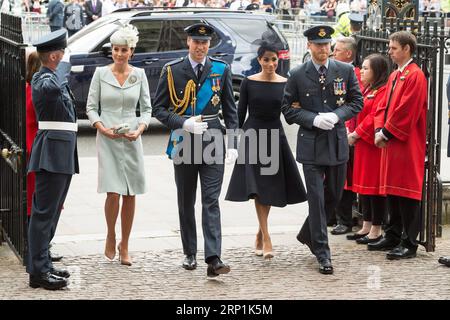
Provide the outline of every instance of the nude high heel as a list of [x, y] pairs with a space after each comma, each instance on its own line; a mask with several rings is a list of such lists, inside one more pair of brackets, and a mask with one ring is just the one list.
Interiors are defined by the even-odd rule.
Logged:
[[263, 255], [264, 259], [271, 259], [275, 256], [274, 255], [272, 247], [272, 244], [270, 238], [266, 240], [264, 240], [263, 245]]
[[130, 266], [132, 265], [131, 261], [122, 259], [120, 247], [120, 242], [119, 245], [117, 247], [119, 255], [119, 262], [123, 265]]
[[[114, 249], [114, 252], [112, 256], [108, 256], [107, 252], [106, 251], [106, 250], [108, 239], [107, 240], [106, 238], [105, 249], [104, 255], [106, 260], [110, 262], [114, 261], [115, 255], [116, 253]], [[115, 249], [115, 239], [114, 242], [113, 248]]]

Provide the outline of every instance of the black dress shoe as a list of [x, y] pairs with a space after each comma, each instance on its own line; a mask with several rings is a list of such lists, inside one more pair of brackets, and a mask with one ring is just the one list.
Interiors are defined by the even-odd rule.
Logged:
[[67, 270], [63, 269], [52, 268], [50, 271], [50, 273], [56, 276], [64, 278], [68, 278], [70, 277], [70, 273]]
[[376, 242], [372, 243], [368, 243], [368, 250], [371, 251], [382, 251], [391, 250], [397, 246], [400, 242], [400, 240], [397, 240], [390, 238], [383, 237], [382, 239]]
[[450, 267], [450, 257], [440, 257], [438, 261], [440, 263], [447, 266], [448, 267]]
[[49, 272], [37, 275], [30, 275], [29, 282], [29, 286], [33, 288], [36, 288], [41, 287], [48, 290], [57, 290], [67, 286], [68, 285], [68, 281], [64, 278], [59, 277]]
[[319, 261], [319, 272], [323, 274], [333, 274], [333, 267], [330, 259], [322, 259], [320, 260]]
[[365, 244], [374, 243], [380, 241], [382, 239], [382, 235], [381, 235], [376, 238], [371, 239], [368, 235], [365, 236], [361, 238], [357, 239], [356, 238], [356, 243], [361, 244]]
[[192, 270], [196, 269], [197, 265], [196, 256], [194, 255], [186, 255], [184, 260], [182, 264], [182, 267], [187, 270]]
[[399, 245], [389, 252], [387, 253], [386, 258], [390, 260], [395, 260], [411, 258], [416, 257], [416, 253], [417, 249], [416, 248], [412, 249], [404, 247], [401, 245]]
[[330, 233], [334, 235], [340, 235], [351, 232], [352, 230], [352, 228], [348, 226], [340, 224], [339, 224], [334, 228], [332, 229]]
[[213, 263], [208, 264], [207, 271], [207, 277], [211, 278], [219, 276], [221, 274], [226, 274], [230, 272], [230, 266], [226, 264], [225, 264], [219, 259], [217, 259], [212, 262]]
[[347, 240], [356, 240], [364, 237], [368, 235], [369, 233], [362, 234], [354, 233], [355, 234], [348, 235], [346, 236]]
[[58, 254], [53, 252], [50, 249], [48, 250], [49, 258], [52, 262], [57, 262], [61, 260], [64, 257]]

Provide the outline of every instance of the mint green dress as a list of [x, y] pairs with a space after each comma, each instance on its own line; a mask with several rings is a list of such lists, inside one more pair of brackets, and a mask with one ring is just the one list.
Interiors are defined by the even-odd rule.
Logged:
[[[151, 116], [151, 103], [148, 83], [144, 69], [134, 67], [122, 87], [113, 74], [109, 66], [97, 67], [93, 76], [88, 95], [86, 110], [87, 115], [92, 125], [100, 120], [107, 129], [123, 123], [129, 123], [131, 131], [136, 130], [141, 122], [148, 127]], [[125, 138], [111, 139], [98, 132], [96, 138], [98, 161], [98, 193], [112, 192], [124, 195], [133, 195], [146, 193], [146, 184], [142, 141], [140, 136], [136, 141], [129, 141]], [[139, 103], [141, 117], [136, 117], [136, 107]]]

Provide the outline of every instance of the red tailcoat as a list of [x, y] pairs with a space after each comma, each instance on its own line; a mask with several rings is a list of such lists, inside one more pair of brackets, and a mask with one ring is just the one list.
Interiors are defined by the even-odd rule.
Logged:
[[[384, 103], [379, 105], [376, 112], [374, 127], [378, 128], [385, 127], [393, 136], [387, 143], [387, 147], [382, 149], [380, 172], [380, 193], [399, 196], [418, 200], [422, 199], [422, 187], [424, 176], [424, 170], [426, 139], [427, 88], [427, 81], [424, 74], [415, 63], [411, 63], [402, 71], [394, 71], [389, 78]], [[397, 80], [388, 109], [386, 111], [386, 106], [395, 77]]]
[[374, 145], [374, 116], [378, 105], [383, 101], [386, 90], [386, 84], [376, 90], [366, 89], [363, 94], [364, 98], [364, 103], [363, 110], [357, 115], [356, 122], [357, 126], [355, 130], [360, 137], [355, 146], [354, 155], [353, 178], [353, 183], [352, 188], [353, 192], [365, 195], [380, 195], [379, 191], [380, 183], [380, 163], [382, 150]]
[[[34, 106], [32, 100], [31, 91], [31, 87], [29, 83], [26, 83], [26, 141], [27, 161], [28, 161], [33, 143], [35, 137], [37, 132], [38, 128]], [[27, 214], [30, 215], [31, 213], [32, 196], [34, 192], [35, 188], [35, 175], [33, 171], [27, 175]]]

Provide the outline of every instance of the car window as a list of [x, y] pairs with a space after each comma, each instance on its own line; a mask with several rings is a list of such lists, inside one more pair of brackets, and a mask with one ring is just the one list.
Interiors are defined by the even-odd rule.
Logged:
[[[187, 33], [183, 30], [188, 26], [197, 23], [202, 22], [199, 20], [170, 20], [170, 31], [169, 46], [168, 50], [172, 51], [179, 50], [186, 50], [187, 48], [186, 39], [187, 41]], [[219, 42], [219, 37], [214, 33], [211, 40], [210, 47], [211, 48], [215, 47]]]
[[246, 41], [246, 42], [251, 43], [257, 39], [261, 39], [269, 41], [273, 43], [278, 43], [281, 41], [275, 31], [268, 27], [266, 20], [250, 20], [250, 22], [243, 23], [242, 19], [229, 18], [221, 19], [221, 21], [234, 31], [235, 35]]
[[101, 27], [107, 24], [112, 24], [118, 18], [111, 16], [107, 15], [109, 16], [105, 16], [100, 19], [94, 21], [88, 25], [84, 27], [68, 39], [68, 43], [69, 45], [73, 42], [78, 40], [78, 39], [83, 37], [87, 34], [92, 32]]
[[169, 46], [169, 40], [168, 33], [167, 22], [160, 20], [138, 20], [131, 23], [135, 25], [139, 32], [139, 40], [137, 44], [135, 52], [138, 53], [167, 51], [167, 49]]
[[[69, 48], [71, 52], [75, 53], [76, 52], [91, 52], [95, 48], [99, 49], [93, 51], [98, 51], [105, 42], [109, 42], [109, 36], [118, 28], [118, 24], [106, 24], [96, 29], [89, 33], [88, 33], [69, 44]], [[98, 44], [100, 40], [100, 45]]]

